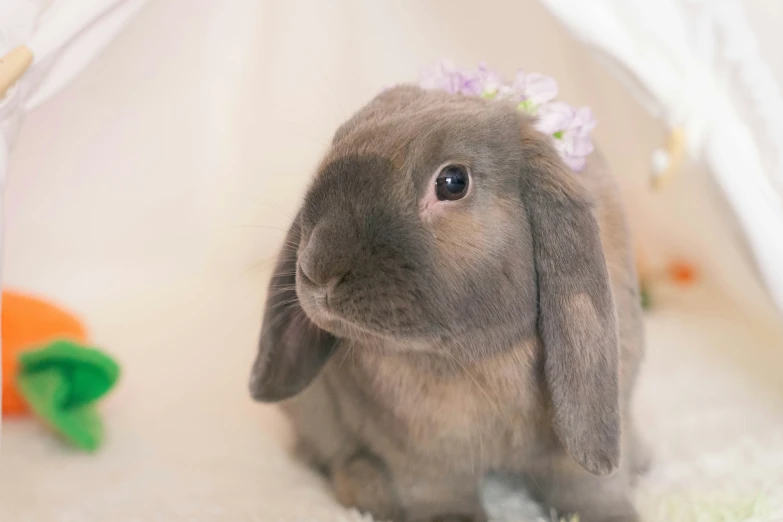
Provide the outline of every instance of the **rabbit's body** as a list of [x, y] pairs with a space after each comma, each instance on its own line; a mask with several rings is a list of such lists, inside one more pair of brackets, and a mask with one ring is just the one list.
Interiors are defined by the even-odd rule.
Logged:
[[[308, 298], [309, 284], [319, 279], [322, 260], [308, 257], [307, 247], [317, 230], [333, 242], [356, 231], [330, 236], [329, 229], [319, 229], [319, 183], [328, 190], [327, 181], [317, 179], [288, 240], [299, 249], [284, 251], [271, 290], [270, 311], [285, 305], [284, 298], [301, 303], [300, 320], [319, 331], [311, 341], [321, 349], [289, 355], [279, 367], [262, 348], [254, 383], [254, 394], [265, 400], [279, 399], [294, 423], [301, 455], [330, 478], [340, 502], [370, 512], [380, 519], [421, 520], [454, 515], [483, 518], [478, 489], [486, 473], [509, 474], [522, 479], [532, 497], [564, 514], [579, 512], [581, 522], [636, 519], [628, 498], [632, 473], [646, 462], [630, 422], [629, 401], [643, 351], [641, 315], [632, 252], [615, 184], [596, 154], [586, 170], [544, 188], [532, 186], [518, 205], [513, 194], [501, 189], [487, 197], [492, 204], [480, 213], [449, 216], [451, 224], [421, 204], [408, 209], [405, 195], [397, 194], [391, 220], [373, 207], [362, 216], [364, 186], [355, 195], [340, 193], [358, 228], [384, 225], [385, 236], [367, 232], [374, 240], [350, 237], [351, 263], [326, 284], [328, 306], [341, 314], [326, 313]], [[494, 155], [483, 163], [473, 158], [474, 177], [498, 169], [534, 168], [541, 162], [544, 177], [555, 161], [552, 150], [528, 123], [518, 123], [519, 141], [531, 149], [526, 153], [513, 148], [513, 109], [479, 100], [464, 101], [405, 87], [380, 97], [341, 129], [319, 177], [333, 177], [328, 166], [354, 155], [389, 158], [420, 145], [399, 121], [419, 118], [432, 105], [454, 105], [460, 111], [486, 111], [495, 128], [507, 123], [508, 151], [502, 137], [486, 146]], [[599, 264], [588, 254], [580, 261], [566, 244], [548, 258], [532, 254], [548, 247], [541, 243], [542, 220], [536, 212], [566, 212], [559, 196], [537, 211], [536, 191], [548, 197], [550, 188], [558, 194], [586, 194], [587, 207], [572, 197], [593, 224], [594, 244], [589, 253], [604, 252]], [[573, 279], [556, 292], [556, 318], [542, 324], [542, 313], [550, 308], [546, 288], [560, 283], [547, 278], [550, 265]], [[425, 272], [434, 268], [469, 275], [465, 286], [452, 290], [449, 283]], [[373, 126], [386, 130], [382, 144], [366, 139]], [[452, 292], [448, 299], [430, 298], [428, 292], [442, 288]], [[557, 234], [582, 233], [555, 222]], [[299, 229], [310, 228], [310, 240], [301, 241]], [[280, 344], [290, 343], [290, 332], [274, 338]], [[410, 250], [407, 258], [395, 262], [397, 250]], [[371, 165], [376, 173], [390, 167], [384, 162]], [[416, 241], [429, 241], [430, 221], [435, 242], [422, 246]], [[308, 265], [308, 275], [296, 278], [302, 263]], [[577, 366], [568, 359], [584, 348]], [[591, 267], [597, 275], [573, 276]], [[559, 356], [553, 346], [572, 347]], [[357, 242], [368, 249], [351, 251]], [[459, 219], [460, 233], [450, 228]], [[345, 298], [333, 288], [346, 288]], [[350, 164], [357, 173], [367, 169]], [[410, 283], [423, 276], [427, 282]], [[454, 205], [441, 212], [456, 212]]]

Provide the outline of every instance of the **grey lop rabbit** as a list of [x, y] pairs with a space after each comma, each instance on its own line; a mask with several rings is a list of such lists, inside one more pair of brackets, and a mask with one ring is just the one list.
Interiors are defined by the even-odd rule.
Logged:
[[633, 521], [638, 517], [629, 498], [633, 476], [647, 464], [632, 424], [629, 405], [643, 351], [642, 324], [636, 275], [624, 216], [613, 181], [595, 153], [584, 171], [576, 174], [565, 165], [548, 139], [533, 128], [533, 120], [504, 103], [399, 85], [380, 94], [338, 129], [288, 233], [270, 285], [260, 341], [249, 387], [255, 400], [281, 402], [296, 428], [299, 454], [329, 479], [339, 501], [383, 520], [422, 521], [454, 516], [484, 521], [478, 486], [489, 473], [518, 479], [541, 505], [562, 515], [579, 514], [580, 522]]

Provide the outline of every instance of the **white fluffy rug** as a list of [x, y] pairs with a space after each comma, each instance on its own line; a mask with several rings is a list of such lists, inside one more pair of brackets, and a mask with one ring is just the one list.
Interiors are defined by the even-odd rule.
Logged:
[[[103, 406], [109, 440], [99, 453], [88, 457], [65, 448], [37, 423], [28, 420], [3, 422], [0, 464], [0, 519], [4, 522], [209, 522], [224, 521], [321, 522], [363, 519], [338, 507], [322, 481], [288, 457], [289, 429], [275, 408], [253, 404], [246, 395], [246, 379], [259, 319], [264, 274], [251, 274], [228, 281], [205, 277], [196, 286], [191, 279], [109, 301], [84, 303], [80, 311], [89, 318], [98, 342], [121, 358], [125, 372], [122, 384]], [[654, 466], [639, 488], [638, 503], [647, 520], [659, 522], [734, 521], [783, 521], [783, 333], [755, 323], [705, 289], [665, 299], [648, 319], [649, 353], [638, 397], [639, 420], [657, 456]], [[503, 520], [520, 520], [520, 498], [494, 490], [490, 491], [493, 513]]]

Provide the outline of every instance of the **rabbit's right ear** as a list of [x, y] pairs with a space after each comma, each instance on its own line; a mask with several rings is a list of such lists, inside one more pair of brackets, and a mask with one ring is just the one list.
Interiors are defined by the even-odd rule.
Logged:
[[337, 344], [337, 339], [313, 324], [302, 309], [295, 290], [297, 249], [300, 239], [300, 227], [298, 217], [291, 227], [285, 240], [269, 287], [257, 356], [253, 365], [250, 383], [250, 391], [254, 399], [265, 402], [279, 401], [297, 394], [311, 383], [328, 359]]
[[597, 475], [609, 474], [618, 467], [620, 455], [619, 366], [617, 319], [610, 282], [598, 226], [587, 190], [551, 147], [536, 136], [523, 136], [524, 164], [522, 197], [528, 212], [532, 234], [539, 306], [538, 330], [543, 344], [545, 376], [550, 393], [554, 429], [567, 452], [588, 471]]

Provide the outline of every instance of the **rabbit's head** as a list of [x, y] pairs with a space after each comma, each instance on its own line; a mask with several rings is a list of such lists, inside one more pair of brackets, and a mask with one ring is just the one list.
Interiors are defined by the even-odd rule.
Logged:
[[272, 280], [251, 389], [257, 400], [283, 400], [307, 387], [340, 341], [352, 342], [363, 349], [395, 352], [424, 351], [473, 360], [502, 352], [533, 338], [540, 338], [555, 430], [573, 457], [593, 473], [606, 473], [616, 467], [619, 453], [618, 349], [615, 312], [601, 241], [587, 192], [544, 136], [510, 104], [402, 86], [381, 93], [338, 130], [290, 230]]

